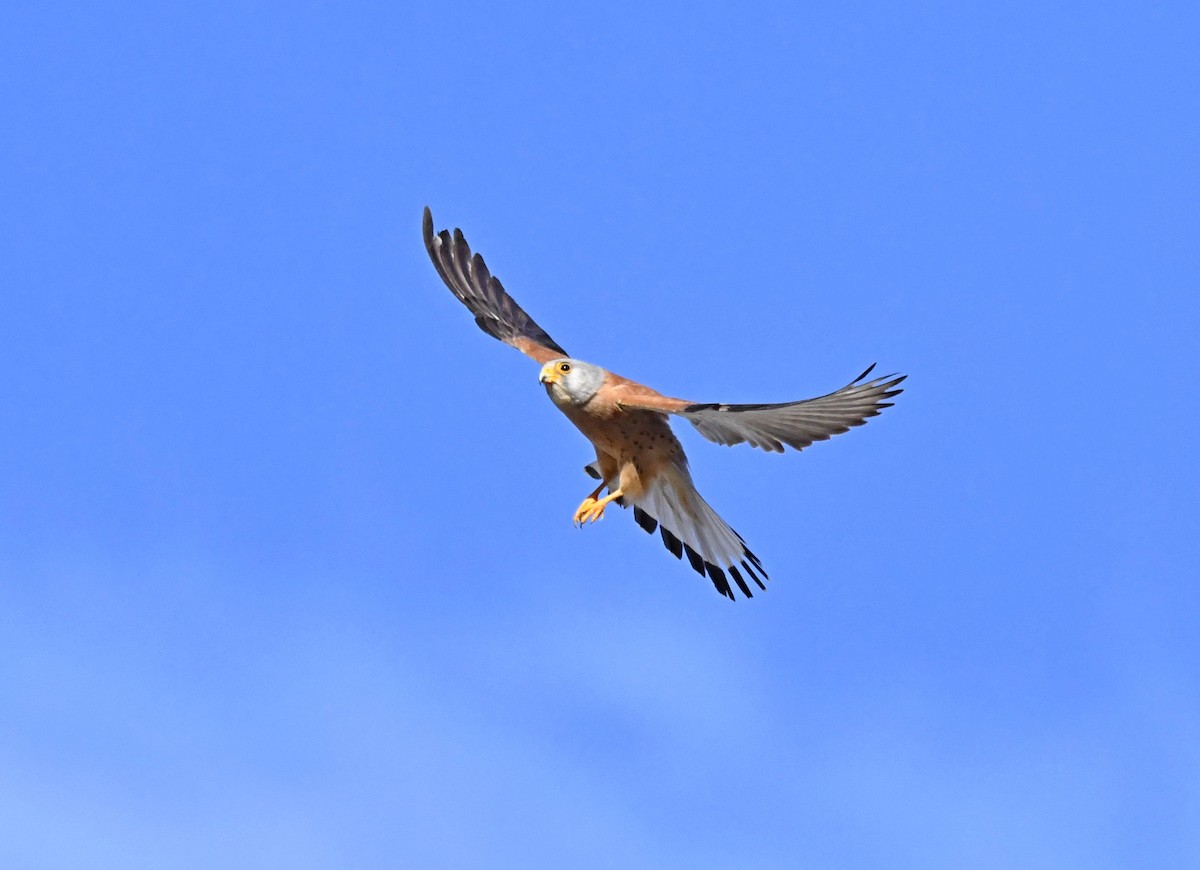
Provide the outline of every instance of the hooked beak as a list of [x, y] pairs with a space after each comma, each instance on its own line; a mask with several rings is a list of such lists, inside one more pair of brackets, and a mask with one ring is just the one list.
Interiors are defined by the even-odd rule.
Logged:
[[546, 384], [556, 384], [559, 379], [559, 373], [552, 365], [548, 364], [542, 367], [539, 377], [539, 383]]

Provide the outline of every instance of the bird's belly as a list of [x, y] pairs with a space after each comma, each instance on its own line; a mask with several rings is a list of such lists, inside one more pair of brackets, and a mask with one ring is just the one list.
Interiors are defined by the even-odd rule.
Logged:
[[599, 451], [610, 456], [620, 464], [632, 463], [646, 472], [667, 463], [675, 463], [682, 459], [682, 449], [663, 415], [651, 412], [631, 412], [616, 410], [606, 414], [590, 413], [587, 409], [559, 406], [561, 410]]

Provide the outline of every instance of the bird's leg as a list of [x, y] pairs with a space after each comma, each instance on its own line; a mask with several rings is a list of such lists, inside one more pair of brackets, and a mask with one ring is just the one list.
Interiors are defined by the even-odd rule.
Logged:
[[581, 527], [586, 522], [594, 522], [603, 516], [608, 503], [620, 498], [623, 494], [619, 487], [607, 496], [598, 500], [594, 497], [599, 494], [600, 488], [587, 499], [581, 505], [575, 516], [576, 523]]
[[576, 511], [574, 515], [573, 522], [577, 525], [581, 526], [587, 513], [597, 502], [600, 492], [605, 488], [605, 484], [601, 483], [594, 491], [585, 498]]

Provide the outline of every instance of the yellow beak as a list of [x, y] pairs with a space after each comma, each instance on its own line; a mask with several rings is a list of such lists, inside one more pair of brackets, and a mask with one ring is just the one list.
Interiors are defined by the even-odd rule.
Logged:
[[543, 384], [554, 384], [558, 382], [559, 378], [559, 371], [551, 364], [545, 364], [541, 370], [539, 377], [539, 382]]

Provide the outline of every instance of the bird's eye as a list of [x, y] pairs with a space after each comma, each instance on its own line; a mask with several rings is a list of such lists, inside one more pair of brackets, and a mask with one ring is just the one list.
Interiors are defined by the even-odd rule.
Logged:
[[570, 364], [566, 363], [562, 363], [559, 367], [560, 372], [564, 373], [568, 373], [571, 369]]

